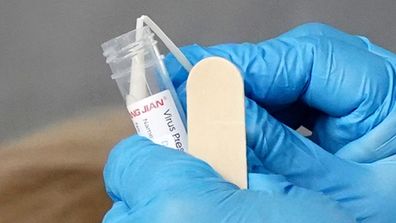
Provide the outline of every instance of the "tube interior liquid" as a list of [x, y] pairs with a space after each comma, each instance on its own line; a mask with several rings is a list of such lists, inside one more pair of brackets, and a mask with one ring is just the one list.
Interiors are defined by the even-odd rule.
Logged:
[[137, 31], [141, 34], [137, 42], [135, 30], [117, 37], [102, 44], [103, 54], [113, 73], [112, 78], [115, 79], [122, 95], [125, 99], [127, 108], [135, 127], [137, 133], [142, 136], [149, 138], [155, 143], [183, 151], [187, 151], [187, 134], [185, 125], [186, 121], [185, 114], [181, 106], [174, 88], [162, 60], [162, 56], [159, 52], [154, 35], [148, 27], [144, 27]]

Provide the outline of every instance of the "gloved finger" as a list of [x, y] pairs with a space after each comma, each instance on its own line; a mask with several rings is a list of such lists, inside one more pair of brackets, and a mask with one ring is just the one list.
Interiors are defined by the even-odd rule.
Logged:
[[396, 126], [396, 111], [394, 111], [383, 121], [379, 125], [375, 127], [369, 132], [360, 138], [347, 144], [335, 154], [343, 159], [352, 160], [361, 163], [369, 163], [384, 159], [395, 154], [396, 154], [396, 128], [393, 127]]
[[323, 36], [339, 40], [351, 45], [364, 49], [368, 50], [368, 51], [388, 59], [395, 61], [396, 54], [392, 52], [385, 49], [377, 45], [372, 43], [369, 39], [363, 36], [356, 35], [352, 35], [330, 26], [322, 23], [308, 23], [296, 27], [285, 33], [279, 36], [280, 38], [285, 37], [291, 37], [314, 36]]
[[326, 24], [320, 23], [308, 23], [296, 27], [281, 35], [277, 38], [288, 38], [292, 37], [292, 38], [308, 36], [321, 36], [341, 41], [345, 43], [367, 51], [382, 57], [386, 59], [395, 64], [396, 62], [396, 54], [377, 45], [373, 43], [366, 37], [357, 35], [353, 35], [340, 30]]
[[[347, 144], [340, 149], [336, 154], [338, 156], [348, 160], [352, 160], [361, 163], [368, 163], [383, 159], [396, 153], [396, 140], [393, 138], [396, 134], [395, 129], [391, 127], [395, 125], [395, 119], [393, 114], [390, 114], [391, 117], [387, 118], [381, 123], [362, 137]], [[317, 35], [318, 36], [324, 36], [336, 39], [357, 47], [361, 48], [385, 58], [395, 64], [396, 55], [395, 54], [376, 45], [370, 42], [366, 37], [353, 35], [349, 34], [330, 26], [319, 23], [309, 23], [297, 27], [280, 36], [280, 38], [285, 37], [296, 37]]]
[[291, 183], [298, 186], [317, 191], [328, 191], [335, 186], [351, 179], [344, 179], [343, 176], [348, 176], [347, 171], [354, 169], [352, 164], [341, 159], [327, 152], [311, 141], [276, 120], [252, 100], [246, 100], [246, 105], [247, 141], [248, 145], [255, 153], [264, 165], [264, 167], [273, 173], [282, 175]]
[[280, 35], [279, 38], [283, 38], [284, 37], [288, 38], [293, 37], [316, 36], [324, 36], [330, 38], [339, 40], [357, 47], [367, 49], [366, 43], [358, 36], [347, 33], [323, 23], [307, 23], [298, 26], [290, 30], [285, 33]]
[[159, 194], [179, 191], [198, 190], [204, 191], [211, 190], [234, 190], [238, 189], [236, 186], [226, 181], [207, 164], [185, 153], [154, 144], [148, 139], [138, 136], [133, 136], [122, 141], [114, 148], [110, 154], [104, 170], [104, 179], [107, 193], [116, 201], [122, 200], [131, 208], [137, 208], [143, 206], [148, 202], [153, 201]]
[[[363, 51], [356, 49], [355, 45], [362, 45], [357, 43], [353, 45], [349, 44], [352, 40], [346, 43], [326, 36], [308, 36], [294, 37], [293, 32], [287, 33], [278, 38], [257, 44], [225, 44], [204, 48], [197, 45], [186, 46], [182, 50], [193, 65], [202, 59], [211, 56], [220, 56], [230, 60], [237, 65], [245, 76], [245, 83], [247, 92], [247, 96], [255, 100], [260, 103], [270, 104], [272, 108], [276, 104], [287, 104], [296, 99], [296, 95], [300, 96], [308, 83], [309, 78], [317, 76], [322, 72], [326, 74], [332, 71], [330, 66], [335, 64], [329, 63], [328, 59], [331, 58], [340, 64], [350, 57], [359, 56], [355, 61], [361, 62], [357, 64], [355, 63], [345, 63], [347, 69], [339, 71], [347, 71], [357, 67], [357, 71], [366, 71], [366, 66], [360, 64], [367, 64], [367, 66], [376, 65], [364, 62], [376, 57], [367, 52], [360, 55]], [[176, 88], [186, 80], [188, 75], [171, 54], [165, 60], [171, 77], [174, 83]], [[284, 90], [285, 86], [294, 89], [286, 89], [285, 96], [277, 101], [274, 94]], [[271, 84], [275, 84], [272, 90], [263, 90], [262, 88]], [[358, 59], [368, 56], [370, 57], [362, 62]], [[339, 52], [344, 46], [348, 46], [345, 51]], [[338, 50], [334, 53], [332, 49]], [[258, 88], [258, 92], [253, 90]], [[317, 68], [312, 71], [311, 68]], [[359, 42], [362, 42], [359, 37]], [[319, 66], [312, 66], [315, 64]]]
[[[396, 55], [394, 53], [380, 47], [376, 45], [369, 41], [366, 37], [354, 35], [347, 33], [325, 24], [319, 23], [308, 23], [296, 27], [285, 33], [280, 35], [277, 39], [288, 38], [293, 38], [315, 36], [322, 36], [326, 38], [338, 40], [350, 45], [356, 47], [367, 50], [380, 56], [390, 59], [394, 60]], [[181, 65], [171, 53], [165, 59], [165, 63], [170, 71], [171, 76], [174, 81], [176, 86], [183, 82], [187, 78], [188, 74]], [[190, 62], [194, 64], [204, 58], [209, 56], [213, 56], [213, 54], [200, 51], [194, 52], [194, 51], [198, 45], [192, 45], [183, 48], [184, 53]]]
[[[364, 49], [385, 57], [394, 57], [394, 54], [371, 43], [367, 38], [349, 34], [328, 25], [320, 23], [308, 23], [299, 26], [279, 36], [278, 39], [287, 38], [292, 38], [308, 36], [322, 36], [338, 40], [359, 48]], [[301, 103], [296, 103], [278, 111], [273, 111], [271, 107], [267, 108], [272, 115], [290, 127], [295, 129], [302, 125], [310, 128], [313, 120], [314, 120], [318, 113]], [[187, 78], [187, 73], [173, 55], [168, 55], [166, 59], [166, 63], [175, 84], [178, 88]], [[194, 64], [203, 58], [211, 55], [200, 55], [200, 53], [194, 53], [194, 50], [189, 50], [187, 46], [185, 50], [190, 61]], [[309, 116], [310, 120], [303, 119]]]

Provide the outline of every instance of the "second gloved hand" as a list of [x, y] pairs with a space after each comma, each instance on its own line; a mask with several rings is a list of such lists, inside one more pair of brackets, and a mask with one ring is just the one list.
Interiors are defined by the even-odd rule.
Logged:
[[249, 174], [249, 190], [241, 190], [234, 185], [226, 181], [207, 164], [185, 153], [154, 144], [148, 139], [137, 136], [133, 136], [119, 143], [111, 152], [104, 171], [106, 190], [114, 202], [113, 206], [103, 220], [107, 223], [135, 222], [144, 223], [246, 223], [278, 223], [282, 222], [303, 223], [354, 223], [353, 217], [348, 215], [337, 203], [320, 193], [311, 191], [295, 186], [280, 179], [267, 179], [275, 176], [260, 174]]
[[247, 105], [247, 125], [251, 127], [248, 131], [248, 144], [262, 163], [265, 168], [271, 172], [284, 176], [289, 182], [314, 191], [321, 192], [336, 201], [350, 213], [354, 215], [357, 222], [364, 223], [386, 223], [393, 222], [396, 218], [396, 155], [391, 156], [368, 164], [361, 164], [342, 159], [328, 152], [319, 146], [295, 131], [280, 123], [272, 117], [263, 109], [258, 106], [255, 102], [248, 100]]

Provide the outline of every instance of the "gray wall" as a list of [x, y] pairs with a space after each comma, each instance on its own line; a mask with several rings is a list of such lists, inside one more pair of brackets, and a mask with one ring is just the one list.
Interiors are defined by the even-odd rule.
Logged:
[[257, 41], [275, 36], [299, 24], [310, 21], [324, 22], [353, 33], [365, 35], [386, 48], [396, 51], [396, 4], [395, 0], [218, 0], [143, 0], [139, 1], [133, 0], [0, 0], [0, 141], [25, 134], [50, 123], [79, 113], [106, 105], [120, 105], [122, 100], [115, 85], [109, 77], [109, 70], [101, 54], [100, 43], [134, 28], [135, 18], [142, 14], [149, 14], [179, 46], [194, 43], [211, 44], [224, 42]]

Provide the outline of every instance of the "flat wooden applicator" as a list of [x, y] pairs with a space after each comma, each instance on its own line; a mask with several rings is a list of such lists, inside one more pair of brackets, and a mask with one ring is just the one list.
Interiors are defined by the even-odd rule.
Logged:
[[247, 189], [247, 172], [245, 122], [243, 79], [237, 67], [227, 60], [219, 57], [209, 57], [201, 61], [194, 66], [190, 72], [187, 84], [187, 104], [188, 126], [188, 152], [198, 158], [202, 159], [208, 163], [227, 180], [237, 185], [242, 189]]

